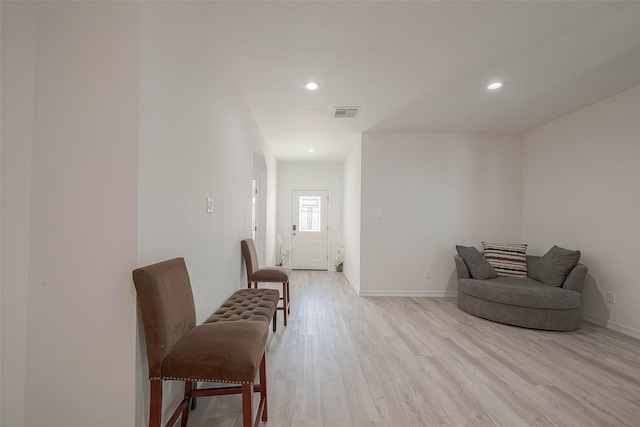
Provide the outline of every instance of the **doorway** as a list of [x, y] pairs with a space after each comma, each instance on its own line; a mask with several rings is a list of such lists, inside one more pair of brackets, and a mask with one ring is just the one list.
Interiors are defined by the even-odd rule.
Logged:
[[257, 237], [257, 225], [258, 217], [257, 219], [258, 213], [258, 193], [257, 180], [252, 178], [252, 194], [251, 201], [252, 199], [251, 206], [251, 238], [255, 241], [256, 247], [258, 246]]
[[291, 265], [292, 269], [319, 270], [328, 270], [329, 209], [329, 194], [327, 190], [305, 191], [294, 190], [292, 196]]

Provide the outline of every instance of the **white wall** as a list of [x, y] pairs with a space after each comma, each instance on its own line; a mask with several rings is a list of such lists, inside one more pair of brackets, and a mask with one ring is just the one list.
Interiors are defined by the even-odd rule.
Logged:
[[[240, 250], [240, 240], [250, 235], [252, 162], [254, 150], [261, 138], [252, 116], [233, 81], [219, 65], [221, 60], [206, 41], [206, 23], [197, 15], [197, 8], [184, 4], [149, 4], [142, 7], [140, 133], [140, 186], [138, 250], [138, 263], [142, 265], [178, 256], [185, 257], [192, 282], [198, 320], [204, 320], [240, 285], [243, 266]], [[206, 213], [206, 200], [210, 196], [214, 201], [214, 213]]]
[[343, 223], [345, 251], [344, 274], [357, 292], [360, 291], [360, 250], [361, 206], [361, 140], [349, 151], [343, 165], [343, 178], [344, 184]]
[[[131, 272], [136, 260], [137, 207], [138, 69], [138, 6], [134, 4], [78, 3], [42, 3], [36, 5], [35, 48], [31, 158], [25, 151], [2, 161], [17, 161], [31, 171], [31, 182], [21, 177], [16, 191], [25, 191], [31, 204], [22, 199], [16, 209], [30, 209], [20, 224], [23, 239], [25, 222], [29, 223], [25, 372], [25, 394], [13, 398], [24, 403], [24, 426], [131, 425], [134, 419], [135, 349], [135, 301], [131, 286]], [[23, 241], [18, 258], [24, 268]], [[27, 74], [32, 72], [27, 59], [23, 62]], [[27, 140], [29, 130], [25, 127], [20, 137]], [[25, 308], [24, 300], [15, 301], [21, 311]], [[26, 41], [12, 38], [7, 42], [19, 44]], [[30, 46], [24, 46], [24, 55], [31, 55]], [[3, 37], [3, 67], [5, 41]], [[19, 280], [25, 280], [21, 270]]]
[[[581, 260], [589, 269], [584, 305], [585, 318], [636, 337], [640, 338], [640, 290], [640, 281], [636, 267], [638, 243], [640, 239], [640, 97], [639, 86], [528, 132], [524, 135], [523, 204], [523, 236], [535, 252], [544, 253], [554, 244], [583, 251]], [[616, 304], [606, 304], [605, 292], [615, 292]]]
[[[138, 265], [144, 265], [179, 256], [185, 257], [192, 283], [198, 321], [202, 321], [218, 308], [223, 301], [243, 284], [244, 267], [239, 242], [251, 235], [251, 186], [254, 152], [264, 141], [250, 111], [231, 77], [224, 72], [223, 62], [208, 40], [208, 24], [200, 17], [198, 4], [172, 3], [145, 3], [142, 7], [140, 126], [140, 175], [138, 225]], [[143, 408], [145, 420], [147, 415], [148, 387], [145, 349], [141, 340], [139, 354], [138, 406]], [[214, 213], [206, 213], [206, 197], [214, 199]], [[165, 394], [165, 402], [171, 401], [171, 394]]]
[[339, 247], [338, 238], [343, 240], [343, 180], [342, 176], [343, 168], [342, 163], [317, 163], [279, 162], [278, 167], [278, 186], [277, 231], [283, 239], [285, 247], [291, 247], [291, 225], [292, 191], [297, 190], [328, 190], [330, 194], [329, 255], [329, 269], [335, 270], [335, 258]]
[[[521, 190], [522, 145], [520, 135], [514, 134], [417, 133], [364, 133], [362, 139], [361, 265], [360, 295], [444, 296], [457, 293], [453, 258], [456, 244], [479, 245], [482, 240], [492, 241], [517, 242], [521, 240], [522, 197]], [[426, 270], [430, 273], [430, 279], [423, 278]]]
[[35, 35], [35, 3], [25, 4], [2, 2], [1, 7], [1, 79], [1, 179], [1, 270], [1, 297], [0, 320], [1, 328], [0, 375], [0, 426], [24, 426], [24, 408], [27, 306], [31, 169], [31, 157], [33, 126]]
[[[232, 78], [224, 73], [224, 59], [216, 55], [197, 5], [118, 3], [2, 3], [2, 147], [1, 154], [2, 194], [2, 313], [2, 389], [0, 426], [145, 425], [148, 414], [146, 355], [136, 315], [136, 297], [130, 274], [135, 267], [175, 256], [185, 256], [192, 276], [199, 320], [211, 313], [232, 291], [242, 286], [244, 271], [239, 241], [250, 233], [250, 196], [253, 153], [257, 150], [264, 152], [268, 182], [266, 228], [275, 234], [277, 163]], [[206, 197], [214, 197], [214, 214], [206, 214]]]

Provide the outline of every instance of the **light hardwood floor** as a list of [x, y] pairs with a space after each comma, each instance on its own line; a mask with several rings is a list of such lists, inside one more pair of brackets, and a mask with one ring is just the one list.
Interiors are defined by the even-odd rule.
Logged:
[[[283, 327], [280, 315], [277, 332], [269, 337], [267, 358], [269, 426], [491, 426], [640, 426], [640, 341], [586, 322], [580, 330], [573, 332], [543, 332], [502, 325], [468, 315], [457, 308], [455, 298], [404, 298], [358, 297], [341, 273], [294, 271], [291, 282], [292, 309], [288, 327]], [[239, 395], [201, 399], [189, 422], [190, 427], [241, 426], [241, 405]]]

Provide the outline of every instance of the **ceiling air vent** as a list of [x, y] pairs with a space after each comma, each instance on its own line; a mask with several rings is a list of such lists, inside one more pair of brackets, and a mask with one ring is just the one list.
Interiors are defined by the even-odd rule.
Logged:
[[354, 118], [358, 114], [360, 107], [335, 107], [334, 116], [336, 118]]

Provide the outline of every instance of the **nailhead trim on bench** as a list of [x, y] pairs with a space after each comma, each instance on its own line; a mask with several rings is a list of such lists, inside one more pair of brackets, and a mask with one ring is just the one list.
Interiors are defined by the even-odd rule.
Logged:
[[186, 381], [210, 382], [224, 383], [233, 384], [254, 384], [254, 381], [231, 381], [227, 380], [207, 379], [188, 378], [166, 377], [150, 377], [149, 380], [163, 380]]

